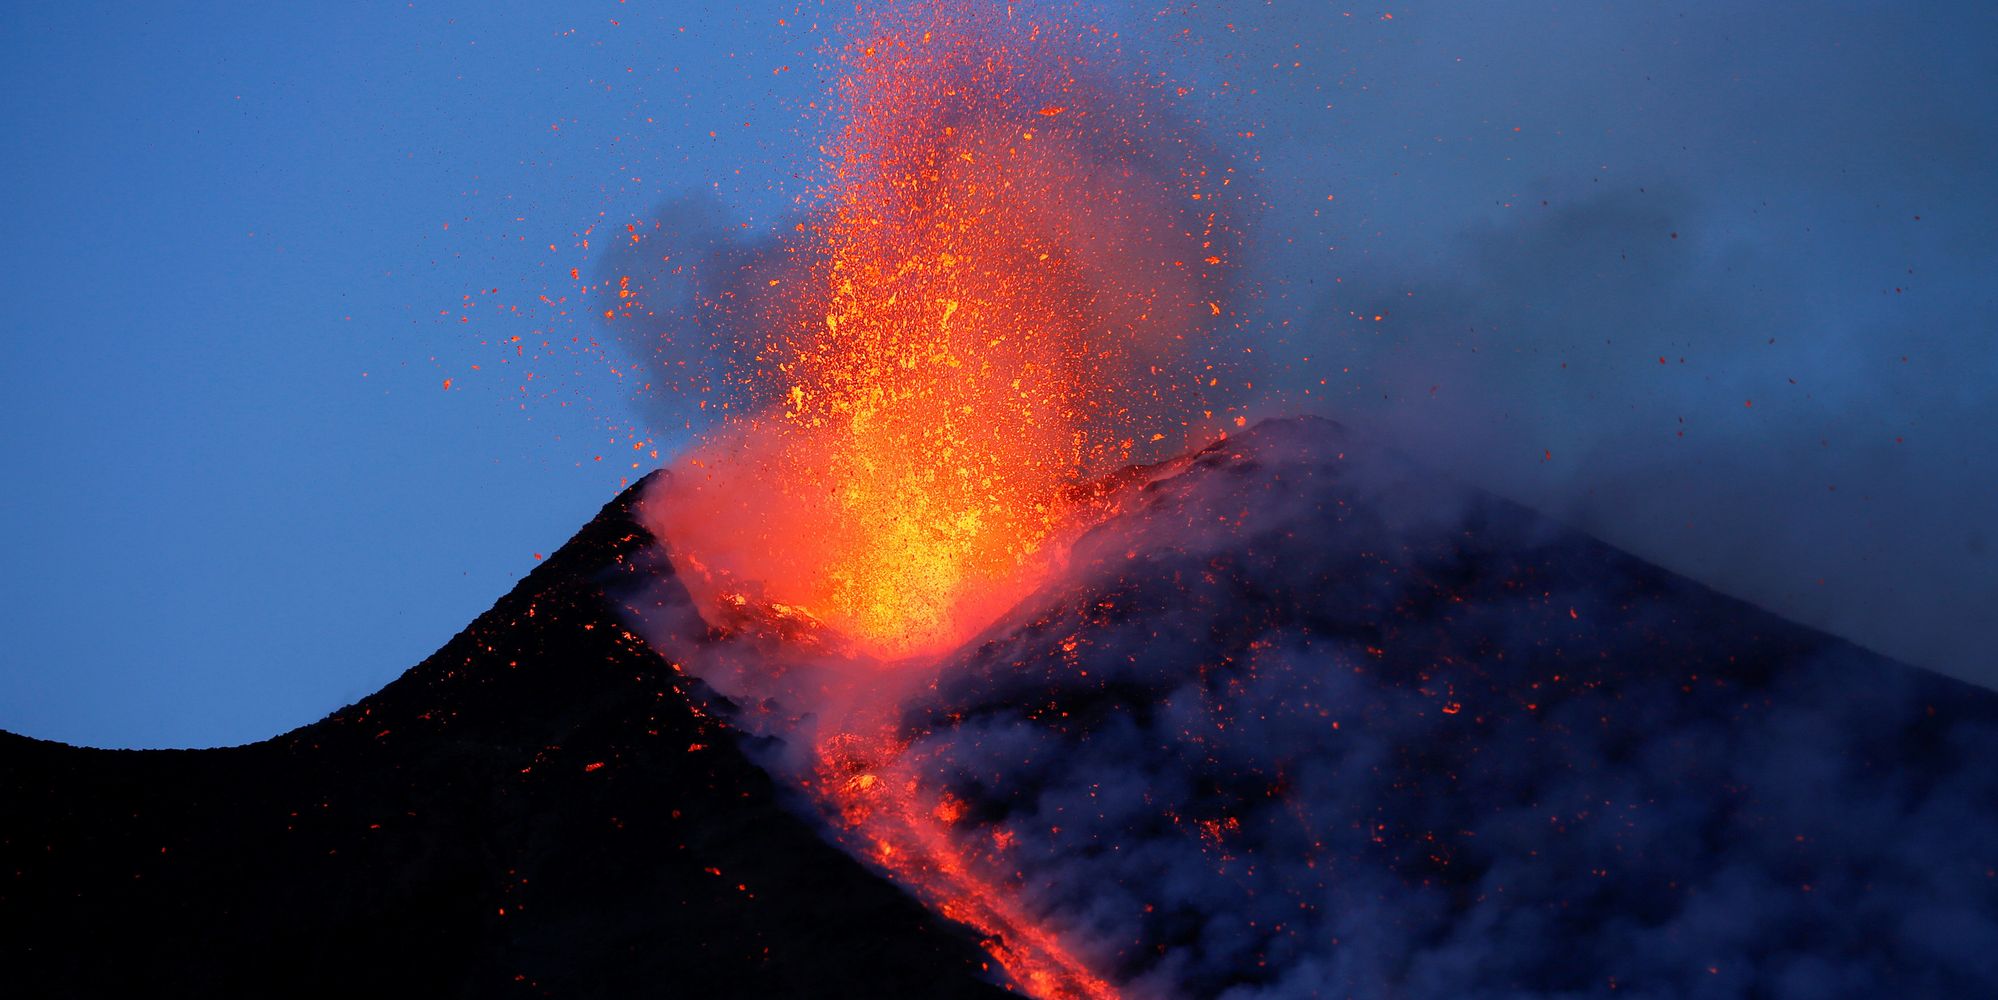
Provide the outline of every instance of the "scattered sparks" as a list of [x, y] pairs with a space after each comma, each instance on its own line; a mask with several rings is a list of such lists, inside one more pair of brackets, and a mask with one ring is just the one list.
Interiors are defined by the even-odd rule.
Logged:
[[1236, 247], [1223, 213], [1240, 197], [1227, 167], [1189, 131], [1167, 134], [1159, 84], [1119, 70], [1106, 36], [1015, 12], [938, 2], [860, 8], [837, 68], [843, 124], [825, 147], [823, 190], [771, 269], [740, 286], [760, 302], [756, 334], [735, 345], [730, 389], [742, 395], [648, 500], [647, 525], [671, 546], [679, 577], [714, 622], [753, 620], [794, 649], [836, 649], [877, 678], [865, 707], [818, 708], [810, 778], [853, 850], [900, 880], [944, 915], [973, 927], [1018, 986], [1040, 997], [1111, 997], [1117, 992], [1056, 930], [1043, 926], [980, 858], [1009, 844], [960, 844], [961, 805], [925, 783], [894, 734], [890, 673], [911, 674], [987, 626], [1058, 566], [1066, 543], [1102, 506], [1085, 486], [1123, 467], [1160, 458], [1247, 422], [1225, 399], [1235, 383], [1216, 343], [1230, 317], [1224, 266]]
[[1211, 345], [1224, 314], [1220, 265], [1231, 242], [1212, 193], [1193, 203], [1225, 168], [1198, 161], [1185, 137], [1153, 137], [1138, 124], [1160, 118], [1145, 87], [1108, 78], [1054, 38], [1073, 37], [995, 12], [965, 12], [949, 4], [917, 4], [861, 14], [839, 68], [845, 124], [826, 148], [826, 186], [790, 257], [812, 262], [795, 280], [757, 280], [775, 291], [764, 342], [755, 346], [766, 407], [729, 413], [695, 458], [682, 466], [660, 533], [722, 575], [708, 595], [746, 590], [808, 611], [867, 653], [887, 658], [937, 652], [959, 643], [1022, 597], [1056, 557], [1054, 541], [1072, 517], [1075, 485], [1241, 419], [1202, 400], [1225, 391]]

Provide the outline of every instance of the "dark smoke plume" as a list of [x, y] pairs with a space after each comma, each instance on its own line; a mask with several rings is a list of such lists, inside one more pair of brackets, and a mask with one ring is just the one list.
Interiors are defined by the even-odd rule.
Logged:
[[[1446, 483], [1319, 420], [1264, 424], [1169, 471], [1075, 546], [1069, 571], [939, 668], [901, 713], [911, 762], [965, 807], [953, 830], [988, 872], [1135, 996], [1733, 996], [1983, 995], [1998, 986], [1987, 960], [1998, 941], [1998, 696], [1895, 664], [1754, 610], [1494, 498]], [[744, 699], [739, 717], [786, 738], [768, 703]]]

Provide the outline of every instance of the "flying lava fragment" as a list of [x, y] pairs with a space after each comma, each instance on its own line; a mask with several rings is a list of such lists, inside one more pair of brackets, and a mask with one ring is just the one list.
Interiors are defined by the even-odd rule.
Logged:
[[1236, 233], [1223, 213], [1237, 193], [1226, 160], [1175, 119], [1153, 80], [1126, 66], [1103, 33], [1016, 6], [914, 3], [863, 8], [848, 24], [837, 67], [839, 124], [827, 142], [817, 205], [784, 246], [737, 283], [750, 332], [722, 337], [735, 404], [648, 494], [645, 517], [704, 616], [724, 634], [777, 636], [775, 658], [747, 657], [724, 642], [690, 671], [779, 707], [751, 725], [805, 749], [781, 766], [817, 795], [842, 842], [950, 918], [975, 929], [1014, 982], [1038, 996], [1113, 996], [1115, 990], [974, 861], [982, 848], [953, 835], [954, 805], [903, 764], [895, 712], [947, 653], [993, 622], [1060, 566], [1067, 543], [1114, 504], [1116, 472], [1171, 455], [1225, 427], [1234, 383], [1224, 345]]
[[783, 605], [828, 627], [863, 652], [886, 659], [949, 649], [1008, 608], [1059, 558], [1056, 541], [1078, 512], [1077, 486], [1115, 468], [1177, 449], [1202, 432], [1223, 368], [1217, 347], [1234, 238], [1215, 193], [1231, 186], [1227, 168], [1186, 130], [1175, 131], [1156, 94], [1092, 31], [1010, 7], [921, 2], [860, 11], [838, 63], [842, 122], [826, 144], [819, 204], [771, 266], [802, 273], [802, 280], [761, 280], [755, 336], [736, 346], [732, 368], [753, 405], [732, 411], [679, 466], [655, 504], [654, 527], [705, 583], [709, 605], [732, 593]]

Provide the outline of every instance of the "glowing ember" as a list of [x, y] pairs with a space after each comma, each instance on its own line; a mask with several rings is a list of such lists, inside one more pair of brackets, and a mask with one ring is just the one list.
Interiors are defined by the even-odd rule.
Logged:
[[1085, 74], [1077, 54], [1091, 34], [1003, 11], [967, 13], [947, 4], [864, 16], [842, 58], [845, 124], [826, 146], [828, 181], [817, 210], [784, 255], [807, 279], [769, 282], [762, 337], [739, 387], [764, 406], [726, 422], [680, 470], [660, 526], [687, 562], [707, 570], [712, 593], [739, 592], [794, 606], [849, 637], [857, 649], [886, 659], [951, 648], [1011, 606], [1049, 567], [1051, 542], [1071, 512], [1065, 496], [1071, 484], [1185, 441], [1216, 418], [1202, 398], [1223, 379], [1209, 347], [1223, 296], [1219, 266], [1228, 254], [1212, 197], [1230, 178], [1207, 175], [1184, 138], [1150, 139], [1144, 88], [1110, 86]]
[[895, 732], [901, 698], [933, 675], [934, 659], [992, 623], [1059, 565], [1068, 541], [1105, 508], [1106, 492], [1081, 487], [1224, 426], [1234, 412], [1211, 401], [1234, 387], [1213, 345], [1227, 317], [1222, 267], [1233, 251], [1216, 204], [1231, 185], [1225, 168], [1209, 174], [1196, 142], [1165, 131], [1149, 85], [1085, 69], [1085, 53], [1111, 62], [1097, 34], [1003, 8], [979, 12], [940, 2], [859, 15], [840, 60], [843, 125], [829, 141], [821, 202], [780, 255], [735, 285], [758, 325], [754, 336], [717, 336], [731, 353], [724, 420], [650, 498], [646, 517], [714, 631], [760, 653], [739, 657], [726, 642], [706, 646], [703, 678], [753, 711], [743, 722], [802, 749], [794, 777], [822, 796], [846, 843], [948, 916], [983, 933], [988, 950], [1022, 988], [1045, 997], [1113, 997], [1116, 991], [1006, 886], [980, 880], [1006, 845], [959, 843], [960, 806], [921, 781]]
[[1005, 887], [991, 884], [977, 874], [980, 859], [954, 828], [960, 815], [957, 802], [929, 790], [908, 767], [902, 743], [886, 730], [872, 741], [850, 733], [838, 733], [821, 743], [818, 773], [820, 787], [833, 793], [847, 834], [870, 859], [905, 885], [913, 886], [939, 913], [984, 933], [986, 950], [1033, 996], [1051, 998], [1112, 998], [1119, 992], [1072, 954], [1059, 935], [1045, 928]]

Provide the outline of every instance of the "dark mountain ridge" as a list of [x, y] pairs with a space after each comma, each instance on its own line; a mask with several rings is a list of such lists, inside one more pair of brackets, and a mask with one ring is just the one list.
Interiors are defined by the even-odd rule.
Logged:
[[[1076, 543], [1068, 570], [955, 655], [900, 715], [910, 766], [961, 807], [952, 835], [994, 847], [969, 861], [1135, 996], [1966, 996], [1997, 990], [1998, 778], [1998, 695], [1886, 660], [1708, 590], [1498, 498], [1446, 482], [1324, 420], [1271, 421], [1141, 477], [1120, 510]], [[998, 995], [978, 943], [834, 847], [751, 757], [774, 759], [727, 722], [732, 704], [676, 667], [702, 637], [647, 626], [646, 609], [683, 624], [685, 594], [641, 520], [642, 483], [625, 493], [461, 635], [378, 693], [316, 724], [246, 747], [193, 751], [89, 751], [0, 733], [0, 957], [14, 995], [490, 995], [735, 997]]]
[[687, 679], [623, 628], [603, 592], [652, 540], [631, 518], [634, 485], [457, 637], [379, 692], [316, 723], [256, 744], [223, 749], [122, 751], [79, 748], [0, 733], [0, 963], [10, 996], [283, 996], [314, 995], [797, 996], [841, 992], [878, 996], [991, 995], [977, 943], [835, 849], [780, 803], [770, 779], [739, 752], [736, 735], [695, 709]]

